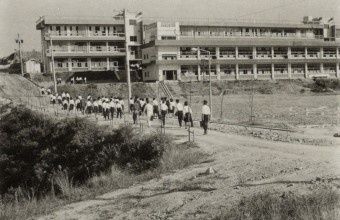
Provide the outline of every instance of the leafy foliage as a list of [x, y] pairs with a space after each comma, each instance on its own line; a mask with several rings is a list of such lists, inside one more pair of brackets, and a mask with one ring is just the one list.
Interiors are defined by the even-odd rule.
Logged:
[[51, 190], [55, 174], [61, 171], [67, 173], [68, 177], [76, 184], [82, 183], [91, 177], [98, 174], [103, 171], [108, 170], [111, 166], [115, 164], [121, 167], [127, 167], [134, 172], [140, 172], [157, 166], [167, 146], [171, 144], [171, 140], [163, 135], [156, 134], [140, 138], [134, 132], [131, 126], [123, 126], [111, 133], [105, 133], [101, 132], [98, 126], [83, 119], [78, 118], [61, 121], [56, 121], [24, 108], [15, 108], [12, 112], [5, 117], [0, 127], [0, 173], [1, 177], [0, 184], [0, 193], [6, 193], [11, 188], [16, 188], [20, 187], [34, 192], [43, 194]]

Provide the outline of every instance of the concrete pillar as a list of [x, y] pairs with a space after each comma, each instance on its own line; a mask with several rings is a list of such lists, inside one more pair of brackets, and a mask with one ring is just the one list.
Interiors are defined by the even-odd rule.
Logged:
[[307, 80], [308, 76], [308, 65], [309, 64], [305, 63], [305, 77]]
[[92, 66], [91, 62], [91, 58], [87, 58], [88, 69], [91, 70], [91, 64]]
[[236, 63], [235, 68], [236, 80], [239, 80], [239, 65], [237, 64]]
[[220, 80], [221, 79], [220, 68], [220, 64], [216, 64], [216, 69], [217, 79]]
[[323, 47], [320, 47], [320, 57], [318, 57], [322, 59], [323, 57]]
[[72, 70], [72, 59], [70, 58], [68, 58], [68, 71], [71, 72]]
[[[106, 42], [106, 51], [109, 51], [109, 44], [110, 43]], [[129, 53], [127, 50], [126, 53]]]
[[235, 59], [238, 59], [238, 46], [236, 46], [235, 49]]
[[274, 64], [272, 62], [271, 67], [271, 77], [274, 81], [275, 77], [274, 68]]
[[291, 47], [288, 47], [287, 56], [288, 59], [292, 58], [291, 57]]
[[71, 52], [71, 43], [69, 41], [67, 44], [67, 50], [68, 48], [67, 52]]
[[339, 78], [339, 63], [336, 63], [336, 77]]
[[216, 47], [216, 59], [219, 59], [220, 52], [220, 48], [218, 47]]
[[177, 72], [177, 80], [181, 81], [181, 72], [180, 65], [178, 65]]
[[197, 69], [198, 71], [198, 81], [201, 81], [201, 69], [199, 64]]
[[[110, 67], [109, 63], [110, 65], [109, 61], [109, 57], [106, 58], [107, 60], [106, 59], [107, 63], [107, 70], [111, 69], [110, 68]], [[128, 68], [130, 68], [129, 66]]]
[[253, 49], [252, 53], [253, 59], [256, 59], [257, 54], [256, 53], [256, 47], [253, 47]]
[[253, 64], [253, 71], [254, 79], [257, 79], [257, 64]]
[[70, 36], [70, 26], [66, 26], [67, 37], [68, 36]]
[[291, 72], [292, 74], [291, 67], [291, 63], [288, 63], [288, 78], [291, 79]]
[[323, 63], [320, 63], [320, 71], [322, 75], [324, 72], [324, 67]]
[[108, 36], [108, 26], [106, 26], [105, 31], [105, 35]]
[[274, 47], [271, 47], [271, 57], [273, 60], [274, 56]]
[[50, 59], [49, 62], [49, 72], [52, 73], [53, 72], [52, 59]]
[[90, 42], [87, 42], [87, 52], [91, 52], [90, 49]]
[[339, 55], [339, 49], [340, 48], [336, 47], [336, 57], [337, 59], [340, 58]]
[[305, 58], [307, 58], [308, 50], [306, 46], [305, 49]]

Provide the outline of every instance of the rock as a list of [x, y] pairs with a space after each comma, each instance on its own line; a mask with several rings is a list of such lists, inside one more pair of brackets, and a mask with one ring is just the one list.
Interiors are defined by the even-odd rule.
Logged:
[[290, 187], [295, 185], [292, 183], [288, 184], [287, 187]]
[[212, 174], [216, 173], [216, 171], [211, 167], [209, 167], [205, 172], [205, 174], [209, 174], [207, 175]]
[[315, 181], [316, 180], [317, 181], [321, 181], [322, 179], [320, 177], [316, 177]]
[[303, 168], [299, 167], [294, 168], [295, 171], [301, 170]]

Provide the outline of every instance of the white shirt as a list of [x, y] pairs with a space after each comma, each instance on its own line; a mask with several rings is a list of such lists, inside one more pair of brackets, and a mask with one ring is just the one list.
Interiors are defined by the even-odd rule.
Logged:
[[173, 110], [175, 106], [175, 102], [170, 102], [170, 109]]
[[183, 108], [183, 112], [184, 114], [188, 113], [188, 112], [192, 114], [192, 111], [190, 107], [188, 106], [184, 106]]
[[70, 97], [69, 93], [66, 93], [66, 97], [69, 98], [70, 98]]
[[70, 105], [74, 105], [75, 104], [73, 99], [69, 101], [69, 103]]
[[210, 115], [210, 109], [207, 105], [203, 105], [202, 108], [202, 114], [205, 115]]
[[158, 104], [157, 100], [153, 100], [153, 104], [154, 106], [158, 106]]
[[116, 105], [116, 108], [122, 108], [122, 106], [120, 102], [119, 101]]
[[177, 103], [177, 106], [176, 104], [177, 111], [183, 111], [183, 105], [181, 103]]
[[76, 99], [75, 103], [76, 105], [81, 102], [80, 101], [79, 99], [78, 99]]
[[60, 96], [57, 97], [58, 100], [62, 100], [62, 97]]
[[66, 96], [65, 93], [62, 93], [62, 97], [64, 98]]
[[92, 103], [89, 101], [88, 100], [86, 104], [88, 108], [89, 107], [92, 106]]
[[162, 103], [161, 106], [161, 110], [164, 111], [168, 110], [168, 106], [164, 103]]
[[[121, 100], [118, 102], [123, 106], [124, 106], [124, 102], [125, 101]], [[132, 101], [132, 103], [133, 103], [133, 102]]]
[[94, 101], [93, 104], [93, 106], [98, 107], [98, 105], [97, 101]]
[[102, 106], [102, 101], [99, 99], [97, 103], [98, 103], [98, 106]]
[[65, 104], [68, 105], [68, 104], [67, 100], [64, 100], [63, 103], [64, 106]]
[[108, 107], [108, 103], [104, 102], [103, 105], [103, 109], [107, 109]]
[[111, 108], [116, 108], [116, 105], [114, 101], [112, 101], [109, 103]]
[[148, 115], [152, 115], [153, 113], [153, 104], [152, 106], [149, 102], [145, 107], [145, 111], [146, 111]]
[[139, 101], [141, 106], [142, 107], [143, 107], [145, 103], [146, 102], [141, 100]]

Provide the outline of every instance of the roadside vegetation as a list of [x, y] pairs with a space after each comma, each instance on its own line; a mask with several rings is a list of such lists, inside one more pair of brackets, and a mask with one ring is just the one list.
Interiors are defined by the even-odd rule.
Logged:
[[338, 211], [339, 207], [340, 196], [336, 191], [330, 190], [320, 190], [306, 195], [288, 195], [284, 194], [280, 196], [276, 194], [272, 194], [268, 192], [260, 193], [256, 194], [249, 198], [244, 198], [239, 201], [237, 205], [220, 216], [215, 219], [238, 220], [263, 220], [261, 219], [270, 220], [335, 220], [339, 219], [340, 215]]
[[72, 202], [90, 198], [116, 189], [129, 187], [137, 183], [155, 178], [159, 178], [161, 174], [176, 169], [180, 169], [201, 161], [205, 158], [204, 154], [198, 151], [196, 147], [191, 144], [177, 146], [169, 136], [157, 133], [141, 136], [136, 133], [131, 126], [123, 126], [112, 132], [103, 132], [100, 127], [83, 119], [76, 118], [61, 121], [57, 121], [22, 107], [12, 109], [10, 114], [3, 118], [0, 127], [0, 190], [1, 194], [0, 201], [0, 219], [26, 219], [33, 216], [44, 215], [49, 213], [62, 205]]

